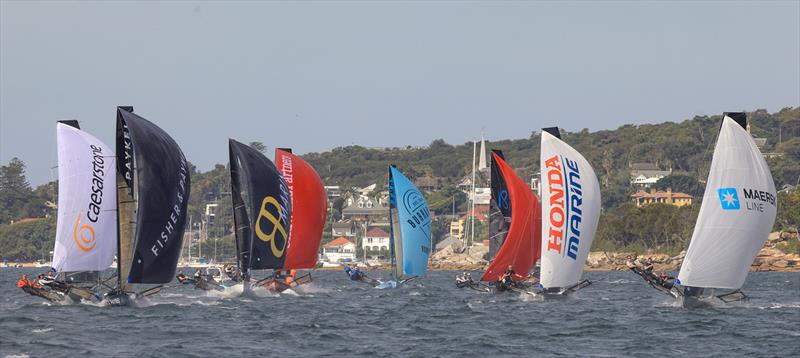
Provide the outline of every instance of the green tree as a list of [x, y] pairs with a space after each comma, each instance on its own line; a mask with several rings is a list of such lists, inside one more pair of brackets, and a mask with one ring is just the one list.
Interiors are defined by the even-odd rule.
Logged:
[[658, 190], [666, 190], [670, 188], [676, 192], [681, 192], [689, 194], [695, 197], [702, 197], [704, 192], [704, 187], [695, 177], [682, 174], [672, 174], [659, 179], [652, 187]]
[[12, 220], [19, 219], [26, 216], [25, 208], [29, 200], [32, 196], [33, 192], [25, 176], [25, 164], [16, 157], [11, 159], [8, 165], [0, 167], [0, 223], [7, 223]]

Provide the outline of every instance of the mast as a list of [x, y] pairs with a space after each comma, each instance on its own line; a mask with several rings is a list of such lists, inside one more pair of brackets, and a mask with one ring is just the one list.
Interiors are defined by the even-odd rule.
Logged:
[[475, 216], [474, 218], [475, 202], [475, 191], [476, 169], [475, 165], [477, 145], [476, 141], [473, 141], [473, 146], [472, 169], [472, 174], [471, 193], [470, 198], [471, 202], [469, 215], [467, 217], [470, 221], [471, 228], [470, 229], [470, 235], [469, 244], [465, 243], [465, 247], [469, 248], [469, 247], [474, 241], [474, 224]]
[[390, 231], [389, 229], [390, 237], [390, 261], [392, 268], [390, 272], [390, 277], [394, 278], [399, 276], [397, 272], [396, 257], [396, 250], [395, 248], [397, 239], [394, 234], [395, 228], [394, 230], [393, 213], [392, 208], [395, 204], [395, 196], [391, 169], [392, 165], [390, 165], [388, 171], [389, 197], [389, 219]]

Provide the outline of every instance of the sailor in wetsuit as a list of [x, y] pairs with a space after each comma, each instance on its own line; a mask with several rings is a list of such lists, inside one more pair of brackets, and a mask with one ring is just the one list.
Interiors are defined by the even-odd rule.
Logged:
[[362, 272], [357, 268], [352, 268], [348, 265], [344, 266], [344, 270], [348, 275], [351, 280], [355, 281], [359, 281], [363, 279], [363, 272]]

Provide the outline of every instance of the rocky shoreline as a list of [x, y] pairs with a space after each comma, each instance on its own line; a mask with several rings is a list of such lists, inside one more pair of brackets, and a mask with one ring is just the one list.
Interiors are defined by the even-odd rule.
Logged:
[[[637, 255], [631, 252], [590, 252], [588, 259], [584, 270], [597, 272], [618, 271], [627, 271], [628, 269], [625, 263], [628, 255], [636, 257], [640, 262], [653, 263], [655, 271], [679, 271], [685, 252], [675, 256], [671, 256], [664, 254], [649, 254]], [[773, 248], [763, 248], [751, 265], [751, 272], [800, 272], [800, 255], [794, 254], [787, 254]], [[429, 266], [431, 270], [438, 270], [447, 271], [460, 270], [483, 271], [488, 265], [487, 261], [478, 260], [470, 255], [461, 254], [443, 257], [438, 260], [432, 260]]]

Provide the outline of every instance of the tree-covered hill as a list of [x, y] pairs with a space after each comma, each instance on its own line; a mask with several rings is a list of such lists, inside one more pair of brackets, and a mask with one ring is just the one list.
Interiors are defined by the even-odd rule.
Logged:
[[[699, 205], [680, 208], [662, 205], [639, 208], [629, 203], [633, 189], [630, 184], [630, 164], [643, 162], [654, 163], [662, 169], [671, 169], [676, 173], [660, 180], [656, 187], [688, 192], [700, 200], [722, 116], [699, 116], [680, 122], [668, 122], [657, 124], [625, 125], [613, 130], [569, 132], [562, 130], [562, 139], [580, 151], [591, 163], [600, 178], [604, 208], [594, 248], [675, 251], [687, 247]], [[471, 172], [472, 142], [453, 146], [438, 138], [427, 147], [385, 148], [380, 149], [350, 146], [336, 148], [329, 152], [311, 153], [304, 156], [319, 173], [326, 185], [338, 185], [344, 190], [374, 184], [385, 188], [388, 164], [395, 164], [412, 179], [428, 176], [441, 178], [441, 189], [426, 194], [433, 211], [440, 214], [450, 212], [454, 196], [458, 212], [466, 210], [464, 194], [457, 190], [456, 184]], [[0, 260], [41, 258], [53, 245], [54, 219], [55, 211], [45, 203], [55, 200], [57, 186], [55, 181], [32, 189], [24, 176], [25, 164], [15, 158], [0, 168]], [[775, 113], [759, 110], [749, 113], [752, 135], [766, 140], [761, 152], [778, 154], [770, 155], [768, 160], [777, 188], [797, 184], [800, 179], [800, 108], [786, 108]], [[232, 217], [229, 192], [230, 175], [226, 163], [204, 172], [192, 168], [189, 210], [193, 226], [205, 221], [202, 229], [209, 238], [218, 238], [221, 251], [232, 255]], [[487, 142], [487, 149], [501, 149], [509, 163], [526, 181], [538, 171], [539, 128], [533, 128], [529, 138]], [[780, 194], [776, 230], [796, 230], [800, 224], [800, 189]], [[435, 220], [436, 241], [442, 238], [449, 224], [444, 217]], [[328, 222], [339, 218], [343, 200], [334, 201]], [[10, 225], [10, 222], [25, 218], [47, 216], [51, 218]], [[207, 204], [217, 204], [214, 217], [205, 216]], [[207, 254], [211, 248], [207, 243], [201, 250]], [[253, 147], [263, 149], [261, 143], [251, 143]]]
[[[699, 116], [679, 123], [669, 122], [659, 124], [625, 125], [613, 130], [568, 132], [562, 129], [562, 139], [582, 153], [592, 164], [600, 179], [606, 208], [627, 201], [629, 193], [629, 168], [632, 163], [651, 162], [662, 168], [686, 173], [702, 182], [706, 179], [715, 140], [720, 127], [721, 115], [711, 116]], [[386, 164], [395, 164], [412, 178], [427, 175], [444, 178], [447, 184], [452, 185], [471, 172], [472, 144], [451, 145], [440, 139], [423, 148], [400, 148], [372, 149], [359, 146], [340, 147], [328, 152], [308, 154], [304, 156], [317, 170], [325, 182], [346, 188], [386, 182]], [[800, 171], [800, 108], [786, 108], [773, 114], [760, 109], [749, 114], [753, 136], [768, 139], [762, 151], [784, 153], [782, 157], [768, 159], [778, 189], [786, 184], [796, 184]], [[487, 142], [487, 149], [499, 149], [503, 151], [508, 162], [524, 178], [529, 178], [537, 172], [540, 140], [538, 128], [533, 128], [530, 138]]]

